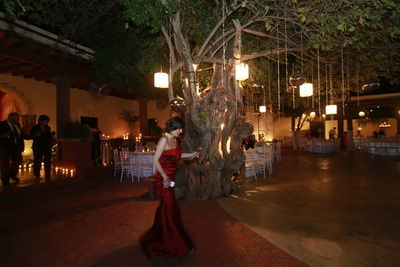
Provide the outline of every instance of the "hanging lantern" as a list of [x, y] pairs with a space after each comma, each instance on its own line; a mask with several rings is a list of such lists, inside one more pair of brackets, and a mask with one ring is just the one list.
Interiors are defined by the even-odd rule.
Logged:
[[315, 118], [316, 116], [316, 112], [312, 111], [311, 113], [310, 111], [310, 116], [311, 118]]
[[169, 102], [170, 108], [173, 111], [179, 113], [183, 113], [186, 109], [186, 105], [184, 99], [178, 96], [177, 96]]
[[333, 115], [337, 114], [337, 105], [331, 104], [333, 105], [327, 105], [326, 108], [326, 114], [329, 115]]
[[294, 75], [289, 78], [289, 84], [292, 86], [299, 86], [305, 83], [305, 78], [300, 75]]
[[266, 112], [267, 108], [265, 105], [261, 105], [263, 106], [259, 106], [259, 112], [264, 113]]
[[360, 111], [359, 114], [360, 117], [364, 117], [365, 116], [365, 112], [364, 111]]
[[169, 86], [168, 77], [168, 73], [158, 72], [154, 74], [154, 87], [159, 88], [168, 88]]
[[305, 83], [301, 85], [300, 86], [300, 96], [303, 97], [308, 97], [313, 95], [313, 84], [311, 83]]
[[235, 68], [236, 72], [236, 80], [241, 81], [243, 81], [249, 78], [249, 67], [248, 65], [244, 63], [241, 63], [235, 66], [237, 67]]

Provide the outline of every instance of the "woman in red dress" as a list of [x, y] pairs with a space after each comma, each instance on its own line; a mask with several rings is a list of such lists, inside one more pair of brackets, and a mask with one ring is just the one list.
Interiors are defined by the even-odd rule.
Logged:
[[178, 205], [174, 195], [174, 187], [176, 167], [176, 162], [181, 158], [193, 158], [198, 156], [198, 152], [190, 153], [181, 153], [181, 149], [176, 139], [181, 133], [185, 123], [178, 117], [174, 117], [167, 121], [166, 126], [166, 135], [161, 137], [158, 143], [154, 157], [154, 164], [157, 170], [154, 176], [157, 179], [154, 186], [155, 194], [159, 197], [160, 203], [156, 212], [153, 225], [140, 239], [140, 243], [146, 254], [149, 258], [158, 257], [172, 258], [185, 256], [193, 252], [194, 246], [192, 241], [184, 229]]

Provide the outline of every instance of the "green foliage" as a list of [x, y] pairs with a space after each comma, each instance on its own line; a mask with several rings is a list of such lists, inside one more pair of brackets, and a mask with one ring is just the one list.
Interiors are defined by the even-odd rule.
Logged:
[[124, 14], [124, 18], [129, 21], [131, 21], [135, 24], [142, 27], [149, 28], [152, 33], [159, 32], [161, 25], [166, 24], [168, 14], [172, 14], [176, 11], [179, 6], [179, 0], [166, 1], [165, 6], [162, 1], [156, 0], [121, 0], [120, 2], [126, 9]]
[[[95, 49], [95, 57], [93, 61], [95, 81], [104, 82], [139, 95], [156, 96], [165, 91], [155, 90], [152, 84], [152, 74], [160, 69], [161, 65], [166, 69], [169, 52], [160, 32], [161, 25], [173, 38], [172, 29], [169, 23], [176, 11], [180, 10], [182, 33], [189, 42], [193, 56], [217, 22], [237, 6], [241, 6], [225, 19], [224, 28], [225, 32], [232, 28], [232, 19], [239, 19], [242, 25], [249, 23], [248, 29], [267, 34], [267, 38], [248, 34], [242, 34], [242, 54], [251, 54], [258, 51], [269, 51], [286, 46], [290, 49], [299, 49], [295, 52], [299, 57], [301, 49], [307, 64], [315, 60], [315, 49], [319, 49], [324, 60], [333, 64], [335, 78], [340, 78], [339, 51], [343, 46], [354, 67], [356, 57], [358, 64], [363, 67], [359, 74], [359, 82], [381, 76], [390, 79], [398, 77], [399, 64], [400, 6], [397, 0], [377, 0], [373, 1], [357, 0], [279, 0], [256, 0], [252, 1], [226, 0], [224, 13], [221, 1], [193, 0], [189, 1], [171, 0], [96, 0], [90, 1], [68, 0], [62, 1], [30, 0], [7, 1], [5, 7], [11, 15], [21, 16], [29, 22], [53, 29], [67, 38], [89, 46]], [[210, 84], [209, 72], [198, 73], [198, 80], [202, 89]], [[181, 77], [174, 76], [174, 89], [177, 93], [182, 86], [179, 80], [185, 76], [184, 69]], [[232, 58], [232, 38], [226, 47], [226, 58]], [[258, 77], [266, 76], [265, 66], [254, 64], [259, 70]], [[281, 69], [281, 88], [286, 88], [287, 77], [283, 77], [284, 69]], [[218, 30], [212, 42], [221, 36], [222, 26]], [[222, 58], [221, 50], [215, 53], [213, 57]], [[182, 60], [180, 51], [175, 51], [178, 61]], [[289, 64], [298, 64], [298, 60], [291, 58]], [[277, 86], [272, 89], [276, 103]], [[271, 76], [276, 85], [276, 70]], [[308, 78], [314, 74], [309, 70]], [[124, 28], [128, 21], [129, 29]], [[217, 44], [212, 49], [221, 45]], [[276, 60], [276, 56], [270, 57]]]
[[124, 120], [126, 122], [130, 125], [132, 125], [137, 121], [139, 120], [140, 116], [136, 116], [134, 112], [135, 111], [126, 110], [124, 110], [120, 112], [120, 119]]

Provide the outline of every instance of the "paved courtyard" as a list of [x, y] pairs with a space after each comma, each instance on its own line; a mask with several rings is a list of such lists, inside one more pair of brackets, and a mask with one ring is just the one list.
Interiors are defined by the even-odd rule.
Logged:
[[138, 245], [137, 239], [151, 225], [157, 202], [147, 200], [141, 197], [147, 190], [143, 184], [120, 183], [107, 171], [100, 176], [83, 179], [71, 178], [36, 184], [35, 180], [0, 192], [0, 206], [2, 214], [0, 224], [0, 251], [3, 266], [308, 266], [397, 266], [400, 261], [400, 232], [398, 225], [400, 218], [400, 162], [369, 158], [359, 153], [352, 154], [340, 153], [325, 156], [287, 151], [282, 156], [282, 162], [275, 165], [274, 174], [265, 181], [260, 177], [257, 182], [244, 183], [236, 195], [216, 201], [193, 202], [179, 201], [185, 226], [196, 244], [196, 252], [192, 256], [175, 260], [147, 260]]

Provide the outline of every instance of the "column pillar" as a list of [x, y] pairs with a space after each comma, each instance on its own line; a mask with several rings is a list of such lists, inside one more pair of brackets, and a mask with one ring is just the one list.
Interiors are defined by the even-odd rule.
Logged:
[[344, 121], [343, 106], [341, 102], [340, 103], [336, 103], [337, 105], [337, 113], [338, 131], [338, 137], [340, 144], [340, 148], [343, 152], [344, 148], [343, 136], [344, 134]]
[[61, 131], [61, 130], [65, 124], [67, 122], [71, 120], [70, 113], [70, 86], [71, 86], [70, 82], [67, 78], [59, 77], [56, 81], [56, 105], [57, 133]]

